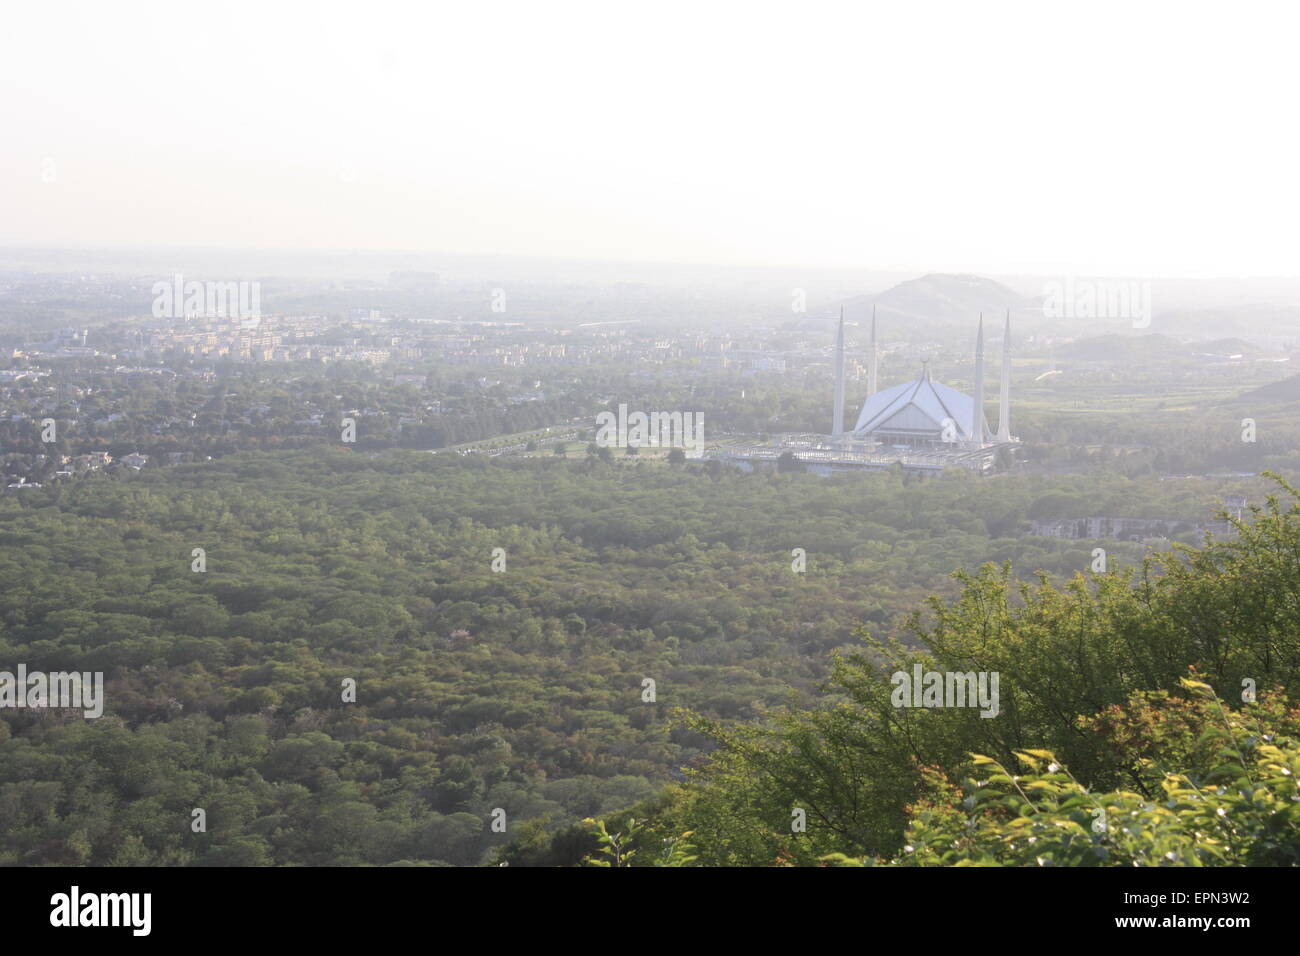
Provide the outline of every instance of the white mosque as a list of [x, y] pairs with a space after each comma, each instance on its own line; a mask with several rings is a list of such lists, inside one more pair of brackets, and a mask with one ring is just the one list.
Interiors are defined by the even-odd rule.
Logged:
[[974, 391], [979, 401], [945, 384], [934, 381], [925, 364], [915, 379], [883, 390], [877, 389], [878, 351], [876, 336], [876, 320], [873, 313], [868, 371], [868, 397], [852, 430], [846, 433], [843, 424], [844, 392], [844, 364], [843, 317], [841, 313], [837, 338], [835, 399], [831, 438], [838, 441], [869, 442], [900, 449], [971, 451], [1013, 442], [1009, 425], [1010, 393], [1010, 315], [1008, 311], [1003, 337], [998, 428], [996, 434], [991, 430], [985, 417], [983, 319], [981, 314], [975, 345]]
[[975, 344], [974, 397], [933, 379], [925, 362], [915, 379], [880, 390], [878, 386], [878, 358], [876, 319], [873, 311], [867, 369], [868, 395], [851, 430], [845, 428], [845, 354], [843, 313], [839, 319], [835, 355], [835, 384], [830, 435], [783, 435], [778, 441], [753, 444], [742, 443], [711, 450], [705, 457], [728, 459], [751, 467], [758, 461], [774, 462], [789, 453], [808, 469], [823, 473], [847, 469], [878, 469], [901, 465], [904, 469], [932, 473], [955, 467], [984, 471], [992, 467], [999, 450], [1019, 444], [1010, 431], [1010, 313], [1006, 319], [1003, 336], [997, 431], [991, 429], [985, 415], [983, 315], [980, 319]]

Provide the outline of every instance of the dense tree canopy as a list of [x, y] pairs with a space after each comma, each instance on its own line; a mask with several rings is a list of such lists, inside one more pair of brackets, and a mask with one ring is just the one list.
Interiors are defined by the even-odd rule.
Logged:
[[[1091, 543], [1019, 536], [1036, 501], [1063, 493], [1090, 510], [1204, 519], [1221, 489], [1212, 483], [955, 476], [921, 482], [896, 472], [835, 478], [719, 470], [688, 462], [538, 458], [524, 461], [319, 448], [233, 455], [212, 462], [88, 479], [0, 498], [0, 663], [36, 670], [103, 671], [107, 682], [104, 717], [57, 710], [6, 709], [0, 712], [0, 862], [28, 864], [484, 863], [509, 842], [517, 860], [589, 845], [580, 821], [665, 799], [684, 768], [703, 764], [710, 780], [741, 759], [718, 733], [769, 734], [768, 720], [791, 700], [808, 707], [839, 649], [838, 680], [861, 674], [881, 654], [855, 636], [855, 624], [875, 643], [898, 637], [907, 652], [962, 657], [978, 622], [993, 622], [1025, 647], [989, 649], [1006, 676], [1012, 725], [942, 726], [927, 713], [907, 732], [926, 761], [956, 760], [968, 748], [1006, 757], [1012, 747], [1056, 746], [1084, 771], [1110, 772], [1101, 752], [1068, 742], [1071, 716], [1172, 678], [1189, 658], [1183, 644], [1209, 645], [1216, 625], [1243, 634], [1241, 612], [1271, 571], [1266, 552], [1240, 552], [1259, 565], [1160, 613], [1142, 609], [1171, 585], [1104, 579], [1099, 592], [1034, 583], [1037, 568], [1062, 576], [1089, 567]], [[825, 813], [844, 831], [815, 850], [887, 850], [897, 842], [915, 786], [896, 769], [910, 748], [893, 732], [877, 736], [857, 773], [868, 808], [843, 816], [832, 798]], [[757, 775], [733, 795], [736, 822], [699, 859], [763, 858], [788, 796], [815, 797], [838, 784], [789, 763], [802, 782], [788, 793]], [[1286, 589], [1259, 605], [1249, 636], [1194, 659], [1223, 681], [1247, 672], [1285, 682], [1293, 664]], [[796, 718], [778, 756], [841, 745], [819, 722], [859, 742], [875, 697], [851, 682], [834, 692], [859, 712]], [[664, 825], [699, 811], [701, 836], [730, 807], [683, 795]], [[1097, 647], [1067, 656], [1065, 636], [1047, 637], [1057, 605]], [[1064, 687], [1060, 714], [1036, 696], [1022, 652]], [[1226, 544], [1165, 577], [1203, 582], [1233, 546]], [[992, 556], [1015, 569], [983, 571], [962, 597], [949, 572]], [[943, 597], [930, 624], [909, 630], [904, 616], [933, 592]], [[1143, 545], [1108, 541], [1114, 560], [1141, 561]], [[1017, 610], [1011, 593], [1024, 585], [1036, 599]], [[678, 706], [700, 715], [694, 724], [669, 719]], [[807, 571], [792, 570], [794, 548], [807, 551]], [[490, 829], [495, 809], [506, 811], [506, 832]], [[1140, 636], [1141, 654], [1116, 655]]]
[[[1295, 708], [1300, 642], [1300, 493], [1279, 480], [1279, 493], [1234, 526], [1233, 536], [1153, 556], [1140, 567], [1073, 579], [1062, 589], [1048, 580], [1015, 582], [1006, 567], [985, 566], [951, 602], [934, 597], [909, 623], [917, 645], [868, 638], [868, 649], [841, 656], [817, 706], [787, 708], [741, 727], [690, 714], [685, 723], [720, 745], [668, 799], [634, 811], [651, 817], [637, 831], [647, 843], [689, 832], [697, 861], [704, 864], [816, 863], [830, 857], [922, 863], [1103, 864], [1294, 864], [1300, 856], [1299, 711]], [[919, 664], [927, 671], [1000, 673], [1001, 712], [992, 720], [970, 707], [899, 708], [889, 676]], [[1112, 828], [1090, 831], [1090, 811], [1103, 807]], [[807, 814], [806, 832], [790, 828], [795, 810]], [[953, 781], [969, 781], [964, 801]]]

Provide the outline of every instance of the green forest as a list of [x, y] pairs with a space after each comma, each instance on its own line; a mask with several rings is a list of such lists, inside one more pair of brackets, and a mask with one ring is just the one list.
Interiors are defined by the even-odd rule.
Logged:
[[[693, 713], [685, 721], [719, 745], [683, 785], [592, 830], [602, 862], [644, 851], [662, 865], [765, 865], [1293, 866], [1300, 863], [1300, 712], [1292, 694], [1300, 657], [1300, 492], [1279, 480], [1279, 491], [1231, 539], [1153, 556], [1144, 566], [1057, 586], [1046, 579], [1015, 583], [1004, 568], [989, 565], [967, 577], [956, 600], [932, 599], [908, 621], [922, 648], [868, 638], [866, 650], [837, 657], [833, 674], [815, 707], [782, 709], [767, 720], [733, 728]], [[902, 709], [891, 700], [889, 673], [924, 668], [1000, 672], [1004, 720], [985, 720], [973, 709]], [[517, 852], [556, 855], [556, 843], [535, 839]], [[791, 832], [795, 812], [805, 816], [807, 826]]]
[[[1281, 481], [1023, 475], [915, 477], [896, 471], [828, 478], [636, 459], [494, 459], [391, 450], [371, 453], [323, 447], [240, 452], [206, 463], [89, 478], [0, 498], [0, 668], [105, 673], [105, 716], [62, 710], [0, 710], [0, 863], [11, 865], [773, 865], [1009, 863], [1293, 862], [1297, 847], [1294, 670], [1300, 662], [1300, 515], [1293, 491]], [[1206, 524], [1224, 495], [1245, 493], [1253, 505], [1232, 534], [1165, 547], [1023, 536], [1031, 519], [1116, 514]], [[989, 721], [970, 709], [895, 709], [889, 674], [917, 662], [941, 670], [1001, 672], [1001, 716]], [[1095, 547], [1107, 549], [1109, 571], [1093, 572]], [[1241, 700], [1247, 678], [1259, 689], [1254, 703]]]

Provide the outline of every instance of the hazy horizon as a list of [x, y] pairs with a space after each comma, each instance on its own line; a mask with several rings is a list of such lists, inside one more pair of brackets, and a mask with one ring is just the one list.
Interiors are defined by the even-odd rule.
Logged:
[[[36, 245], [126, 244], [508, 256], [726, 267], [852, 269], [883, 273], [1068, 274], [1169, 277], [1296, 276], [1294, 230], [1300, 198], [1274, 185], [1290, 181], [1300, 155], [1287, 101], [1297, 75], [1280, 6], [1256, 6], [1232, 21], [1180, 7], [1175, 16], [1114, 4], [1090, 5], [1085, 18], [1024, 3], [972, 9], [948, 3], [877, 12], [822, 5], [801, 9], [797, 21], [742, 7], [665, 5], [651, 17], [584, 3], [537, 9], [507, 3], [464, 9], [322, 6], [308, 15], [234, 3], [219, 21], [165, 5], [139, 4], [125, 10], [76, 5], [16, 10], [0, 51], [0, 114], [10, 143], [0, 160], [0, 242]], [[1225, 191], [1207, 188], [1245, 160], [1250, 171]]]

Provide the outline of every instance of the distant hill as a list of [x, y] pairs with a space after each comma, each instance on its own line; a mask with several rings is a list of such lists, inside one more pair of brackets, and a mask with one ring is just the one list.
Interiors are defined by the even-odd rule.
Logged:
[[1264, 404], [1300, 402], [1300, 373], [1246, 392], [1237, 397], [1236, 402], [1252, 402]]
[[1002, 283], [976, 275], [934, 273], [902, 282], [878, 294], [853, 297], [843, 302], [846, 320], [859, 322], [869, 320], [874, 305], [881, 323], [893, 323], [895, 327], [888, 334], [898, 334], [897, 320], [906, 319], [911, 329], [918, 323], [946, 325], [956, 321], [970, 322], [982, 312], [991, 324], [999, 321], [1007, 309], [1023, 309], [1033, 302]]
[[1192, 350], [1188, 345], [1163, 334], [1130, 335], [1109, 334], [1083, 339], [1058, 347], [1056, 351], [1057, 356], [1063, 359], [1079, 361], [1115, 361], [1119, 362], [1155, 358], [1169, 358], [1181, 356], [1190, 356]]
[[1259, 348], [1243, 339], [1234, 337], [1217, 339], [1209, 342], [1195, 344], [1192, 350], [1198, 353], [1217, 355], [1254, 355], [1259, 353]]

